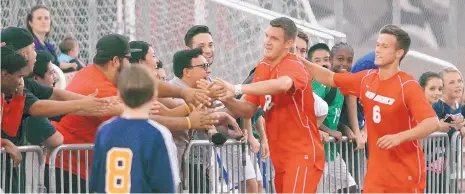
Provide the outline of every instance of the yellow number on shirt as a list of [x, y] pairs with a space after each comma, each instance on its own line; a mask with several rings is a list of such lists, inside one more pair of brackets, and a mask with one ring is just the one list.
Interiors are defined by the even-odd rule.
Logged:
[[106, 161], [106, 178], [105, 191], [108, 193], [130, 193], [131, 179], [130, 174], [133, 154], [131, 150], [127, 148], [113, 148], [108, 151]]
[[378, 105], [375, 105], [373, 108], [373, 121], [376, 123], [380, 123], [381, 119], [380, 108]]

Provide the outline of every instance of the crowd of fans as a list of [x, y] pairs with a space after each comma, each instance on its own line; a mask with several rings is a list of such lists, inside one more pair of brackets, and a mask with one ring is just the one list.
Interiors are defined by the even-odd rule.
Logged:
[[[230, 94], [209, 78], [214, 68], [221, 65], [215, 63], [215, 46], [212, 33], [207, 26], [197, 25], [190, 28], [184, 36], [185, 49], [174, 53], [173, 62], [174, 79], [168, 80], [162, 63], [157, 57], [151, 44], [143, 41], [130, 41], [125, 36], [114, 34], [104, 36], [98, 42], [92, 64], [84, 64], [79, 58], [79, 43], [71, 37], [63, 38], [57, 48], [50, 36], [53, 20], [47, 7], [39, 5], [31, 9], [26, 19], [27, 28], [11, 27], [2, 30], [1, 66], [2, 116], [2, 144], [17, 166], [22, 157], [16, 146], [41, 145], [50, 150], [64, 144], [95, 143], [98, 128], [106, 121], [127, 111], [125, 107], [132, 103], [130, 97], [121, 99], [123, 89], [119, 86], [122, 76], [130, 73], [121, 74], [124, 70], [134, 66], [144, 66], [143, 70], [158, 80], [156, 84], [158, 99], [150, 103], [150, 119], [170, 130], [176, 149], [174, 155], [177, 159], [176, 166], [180, 167], [172, 178], [178, 182], [184, 175], [180, 169], [188, 165], [196, 166], [194, 172], [189, 174], [188, 179], [196, 183], [190, 187], [190, 192], [208, 191], [212, 187], [204, 169], [209, 169], [210, 162], [202, 159], [209, 159], [213, 153], [209, 149], [192, 151], [188, 161], [184, 160], [187, 147], [192, 140], [209, 140], [218, 145], [222, 144], [228, 139], [247, 140], [253, 153], [260, 153], [259, 157], [266, 158], [271, 154], [264, 117], [266, 110], [277, 105], [265, 100], [266, 107], [261, 107], [250, 116], [241, 117], [232, 110], [227, 110], [230, 106], [224, 98]], [[311, 83], [314, 99], [314, 110], [321, 139], [326, 142], [330, 136], [340, 142], [345, 135], [357, 149], [364, 148], [367, 136], [364, 114], [358, 98], [353, 96], [344, 96], [340, 89], [326, 86], [312, 79]], [[463, 98], [463, 80], [460, 72], [454, 68], [447, 68], [439, 72], [425, 72], [418, 81], [440, 120], [440, 131], [451, 134], [459, 130], [465, 136]], [[336, 73], [355, 73], [370, 69], [377, 69], [374, 51], [360, 57], [354, 56], [354, 49], [347, 43], [338, 43], [331, 47], [323, 43], [312, 44], [305, 33], [299, 32], [291, 49], [295, 54]], [[358, 167], [356, 159], [344, 161], [342, 156], [351, 150], [338, 147], [334, 153], [325, 145], [325, 171], [317, 191], [338, 192], [342, 191], [357, 192], [361, 190], [354, 173]], [[74, 192], [86, 190], [86, 182], [94, 178], [86, 176], [86, 167], [91, 168], [81, 153], [80, 162], [76, 154], [63, 153], [64, 163], [56, 166], [57, 192]], [[262, 174], [253, 159], [254, 155], [247, 155], [245, 167], [236, 160], [229, 160], [227, 166], [234, 166], [232, 174], [245, 172], [245, 176], [239, 176], [236, 181], [247, 182], [247, 187], [239, 189], [244, 192], [262, 192], [263, 184]], [[66, 75], [66, 80], [59, 80], [53, 66], [59, 67]], [[161, 183], [149, 186], [158, 191], [172, 191]], [[240, 150], [235, 149], [221, 154], [234, 158], [238, 157]], [[254, 67], [243, 84], [251, 83], [256, 72]], [[20, 185], [14, 184], [12, 191], [24, 191], [24, 178]], [[54, 87], [55, 83], [64, 81], [68, 84], [65, 90]], [[92, 191], [102, 192], [96, 183], [88, 185]], [[14, 168], [14, 182], [18, 172], [24, 177], [26, 171]], [[46, 170], [45, 181], [48, 187], [49, 175]], [[8, 177], [10, 169], [1, 167]], [[152, 94], [144, 102], [153, 99]], [[60, 187], [62, 180], [66, 188]], [[65, 171], [63, 178], [60, 168]], [[132, 69], [136, 73], [142, 69]], [[355, 165], [355, 170], [347, 167]], [[71, 190], [66, 186], [71, 182]], [[8, 193], [10, 188], [2, 188]], [[236, 99], [244, 98], [237, 94]], [[432, 165], [435, 161], [427, 161]], [[335, 174], [331, 172], [344, 172]]]

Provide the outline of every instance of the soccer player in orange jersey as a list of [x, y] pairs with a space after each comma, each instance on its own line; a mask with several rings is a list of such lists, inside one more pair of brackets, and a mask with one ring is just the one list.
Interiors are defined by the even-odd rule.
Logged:
[[408, 192], [423, 192], [426, 185], [426, 174], [424, 156], [421, 145], [418, 140], [439, 129], [439, 122], [435, 113], [423, 94], [422, 89], [412, 76], [399, 70], [400, 62], [409, 50], [410, 42], [410, 37], [405, 31], [394, 25], [387, 25], [381, 29], [377, 41], [375, 52], [375, 64], [379, 66], [379, 70], [366, 70], [355, 74], [347, 73], [334, 73], [328, 70], [301, 58], [310, 73], [318, 82], [331, 87], [339, 87], [344, 93], [360, 97], [366, 119], [367, 127], [369, 156], [367, 173], [364, 185], [364, 192], [370, 193], [375, 192], [401, 193]]
[[[229, 95], [220, 98], [228, 109], [235, 114], [250, 118], [256, 111], [259, 106], [265, 110], [266, 132], [268, 138], [270, 153], [276, 174], [275, 187], [278, 193], [302, 192], [309, 193], [315, 193], [324, 168], [324, 156], [323, 145], [320, 139], [316, 122], [313, 93], [310, 82], [311, 78], [305, 70], [303, 65], [294, 54], [289, 53], [290, 48], [293, 47], [297, 34], [297, 28], [294, 22], [287, 18], [281, 17], [271, 21], [265, 32], [264, 45], [264, 59], [257, 65], [252, 84], [239, 84], [234, 86], [222, 80], [215, 80], [212, 88], [216, 84], [226, 90]], [[245, 97], [241, 100], [234, 99], [232, 93], [237, 95], [245, 93]]]

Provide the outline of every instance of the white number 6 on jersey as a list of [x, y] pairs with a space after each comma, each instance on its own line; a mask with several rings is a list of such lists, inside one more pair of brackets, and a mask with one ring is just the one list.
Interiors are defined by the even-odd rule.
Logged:
[[376, 104], [373, 108], [373, 121], [376, 123], [380, 123], [381, 121], [380, 107], [377, 105]]

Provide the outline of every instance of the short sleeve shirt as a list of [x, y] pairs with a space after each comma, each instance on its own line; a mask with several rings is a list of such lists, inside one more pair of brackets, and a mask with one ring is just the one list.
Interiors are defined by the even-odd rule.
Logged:
[[435, 113], [426, 99], [422, 89], [412, 76], [404, 72], [400, 71], [388, 79], [384, 80], [379, 80], [378, 70], [366, 70], [353, 74], [347, 73], [334, 75], [334, 81], [344, 94], [350, 94], [360, 98], [366, 118], [366, 122], [368, 138], [368, 147], [370, 158], [365, 184], [384, 185], [388, 186], [397, 185], [402, 185], [419, 188], [424, 188], [426, 184], [426, 172], [424, 156], [421, 145], [418, 140], [405, 142], [397, 146], [387, 150], [382, 150], [376, 145], [379, 138], [389, 134], [394, 134], [411, 129], [426, 118], [436, 117]]
[[[266, 124], [266, 131], [269, 142], [270, 152], [276, 172], [282, 171], [287, 164], [298, 162], [313, 164], [319, 169], [323, 169], [324, 163], [324, 156], [323, 145], [320, 139], [316, 123], [313, 93], [310, 81], [311, 77], [306, 72], [303, 65], [294, 54], [289, 54], [278, 64], [272, 68], [268, 60], [264, 59], [257, 65], [252, 83], [278, 78], [282, 76], [287, 76], [293, 80], [293, 88], [284, 93], [271, 95], [271, 108], [264, 113]], [[266, 98], [264, 96], [246, 95], [244, 99], [260, 107], [264, 107]]]
[[[112, 117], [107, 116], [103, 117], [91, 116], [82, 116], [69, 114], [64, 116], [59, 122], [51, 122], [59, 132], [63, 134], [64, 138], [64, 144], [71, 144], [94, 143], [96, 133], [99, 126], [105, 121]], [[98, 88], [98, 98], [116, 96], [118, 92], [116, 85], [109, 81], [105, 75], [94, 65], [87, 66], [77, 73], [65, 90], [84, 95], [90, 95]], [[81, 178], [85, 179], [85, 161], [84, 157], [81, 157]], [[73, 169], [72, 167], [73, 172], [77, 174], [76, 153], [73, 153]], [[64, 170], [69, 169], [67, 160], [64, 165]], [[65, 160], [69, 157], [66, 155]]]

